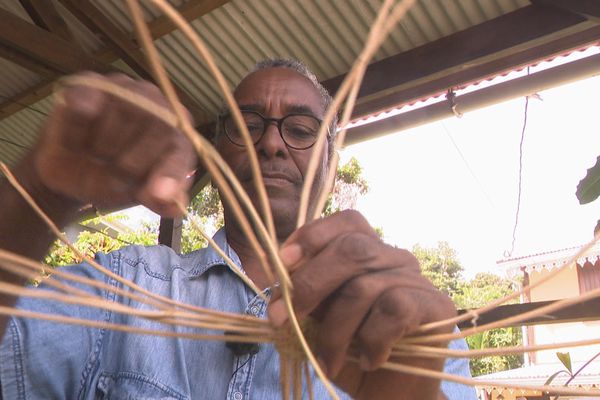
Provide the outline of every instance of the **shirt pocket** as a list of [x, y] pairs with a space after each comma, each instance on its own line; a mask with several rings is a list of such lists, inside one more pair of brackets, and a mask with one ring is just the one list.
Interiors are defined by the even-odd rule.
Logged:
[[189, 398], [168, 386], [156, 380], [140, 374], [129, 372], [107, 373], [100, 373], [95, 398], [105, 400], [189, 400]]

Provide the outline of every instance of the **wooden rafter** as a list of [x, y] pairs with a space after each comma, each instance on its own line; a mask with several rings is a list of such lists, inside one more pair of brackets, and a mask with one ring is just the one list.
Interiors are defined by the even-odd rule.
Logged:
[[532, 3], [539, 5], [543, 5], [556, 7], [564, 11], [567, 11], [576, 14], [578, 14], [596, 22], [600, 22], [600, 3], [596, 0], [532, 0]]
[[[516, 326], [538, 325], [547, 324], [575, 322], [590, 321], [598, 321], [600, 317], [600, 299], [596, 298], [563, 308], [557, 311], [546, 314], [542, 316], [530, 318], [518, 323]], [[506, 318], [535, 310], [555, 303], [557, 301], [542, 301], [536, 302], [517, 304], [502, 305], [487, 313], [478, 316], [476, 323], [479, 326], [498, 321]], [[473, 320], [468, 320], [458, 324], [460, 329], [465, 329], [474, 327]], [[458, 312], [461, 314], [466, 311], [462, 310]]]
[[32, 20], [36, 25], [57, 35], [66, 40], [74, 41], [74, 37], [68, 26], [55, 7], [53, 1], [43, 0], [19, 0], [22, 6], [27, 12]]
[[10, 98], [2, 103], [0, 110], [0, 119], [7, 117], [32, 105], [40, 100], [45, 98], [52, 93], [53, 87], [54, 79], [45, 79], [28, 90]]
[[[585, 26], [586, 19], [581, 16], [559, 10], [553, 7], [545, 7], [532, 5], [517, 10], [476, 26], [456, 33], [419, 47], [372, 64], [367, 69], [359, 95], [359, 100], [353, 115], [357, 118], [440, 92], [450, 87], [466, 83], [515, 67], [514, 54], [521, 54], [520, 64], [531, 62], [529, 50], [567, 35], [578, 25]], [[344, 77], [344, 75], [323, 82], [326, 88], [334, 93]], [[537, 52], [535, 57], [546, 57], [557, 52], [564, 51], [573, 47], [559, 48], [545, 47], [548, 53]], [[590, 36], [598, 38], [598, 34], [594, 31]], [[584, 34], [587, 40], [594, 41]]]
[[451, 72], [405, 86], [391, 93], [375, 98], [364, 100], [355, 107], [353, 118], [359, 118], [384, 110], [397, 107], [444, 92], [448, 89], [462, 86], [511, 69], [515, 69], [571, 50], [578, 49], [600, 41], [600, 25], [565, 36], [514, 52], [508, 53], [479, 65], [473, 65]]
[[[44, 79], [34, 87], [28, 90], [0, 103], [0, 119], [5, 118], [43, 99], [52, 91], [52, 87], [54, 83], [54, 79]], [[189, 0], [177, 9], [188, 21], [192, 21], [213, 10], [227, 3], [227, 0]], [[160, 38], [172, 32], [176, 27], [165, 17], [160, 17], [149, 23], [149, 27], [152, 35], [155, 40]], [[110, 63], [116, 61], [118, 57], [117, 53], [110, 48], [106, 47], [94, 53], [93, 56], [104, 63]], [[206, 115], [194, 115], [198, 124], [205, 124], [209, 122]]]
[[2, 58], [10, 61], [45, 78], [50, 78], [55, 79], [58, 75], [54, 69], [40, 63], [35, 60], [8, 46], [0, 45], [0, 58]]
[[[228, 3], [230, 0], [191, 0], [181, 5], [178, 9], [178, 12], [188, 21], [192, 21]], [[166, 35], [174, 31], [176, 27], [169, 18], [162, 16], [154, 20], [149, 25], [153, 38], [156, 39]]]
[[145, 79], [151, 79], [151, 75], [148, 70], [144, 61], [140, 59], [139, 49], [135, 42], [130, 38], [128, 34], [122, 31], [103, 13], [93, 4], [87, 0], [59, 0], [61, 4], [92, 32], [103, 38], [103, 43], [121, 58], [141, 77]]
[[[136, 43], [127, 33], [123, 31], [93, 4], [88, 0], [59, 0], [61, 4], [80, 20], [87, 28], [103, 37], [106, 44], [137, 74], [143, 79], [152, 80], [153, 76], [143, 55]], [[196, 120], [203, 120], [207, 118], [206, 112], [202, 109], [200, 105], [179, 86], [175, 85], [179, 97], [182, 102], [192, 114]]]
[[94, 57], [88, 55], [68, 41], [55, 34], [28, 22], [0, 8], [0, 43], [29, 58], [39, 64], [62, 74], [66, 74], [83, 70], [92, 70], [100, 72], [108, 72], [114, 69]]

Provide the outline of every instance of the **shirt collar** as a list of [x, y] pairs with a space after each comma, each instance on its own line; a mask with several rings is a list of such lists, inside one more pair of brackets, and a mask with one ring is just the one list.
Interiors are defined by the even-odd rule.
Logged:
[[[193, 277], [197, 277], [203, 274], [211, 268], [217, 266], [225, 266], [231, 270], [231, 268], [224, 259], [212, 246], [208, 245], [207, 247], [188, 254], [187, 257], [193, 257], [194, 266], [191, 274]], [[224, 226], [213, 235], [213, 240], [234, 263], [242, 272], [243, 270], [239, 256], [228, 243]]]

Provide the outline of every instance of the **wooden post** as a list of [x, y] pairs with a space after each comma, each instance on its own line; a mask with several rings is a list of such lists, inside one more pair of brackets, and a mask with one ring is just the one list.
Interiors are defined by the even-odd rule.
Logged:
[[171, 247], [175, 252], [180, 253], [181, 251], [182, 223], [182, 218], [180, 217], [174, 219], [161, 217], [160, 221], [158, 243]]

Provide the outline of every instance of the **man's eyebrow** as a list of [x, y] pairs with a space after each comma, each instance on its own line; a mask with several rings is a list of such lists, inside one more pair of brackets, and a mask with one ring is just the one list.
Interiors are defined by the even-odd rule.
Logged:
[[264, 106], [259, 104], [240, 104], [239, 106], [240, 110], [245, 111], [253, 111], [260, 112], [260, 113], [264, 112]]
[[292, 104], [287, 107], [288, 114], [289, 113], [308, 114], [316, 117], [317, 116], [314, 110], [310, 107], [306, 105], [298, 104]]
[[[302, 104], [290, 104], [285, 107], [287, 114], [306, 114], [314, 116], [318, 118], [318, 115], [310, 106]], [[249, 104], [240, 104], [239, 106], [241, 111], [251, 111], [258, 112], [262, 114], [266, 113], [264, 105], [256, 103], [251, 103]]]

